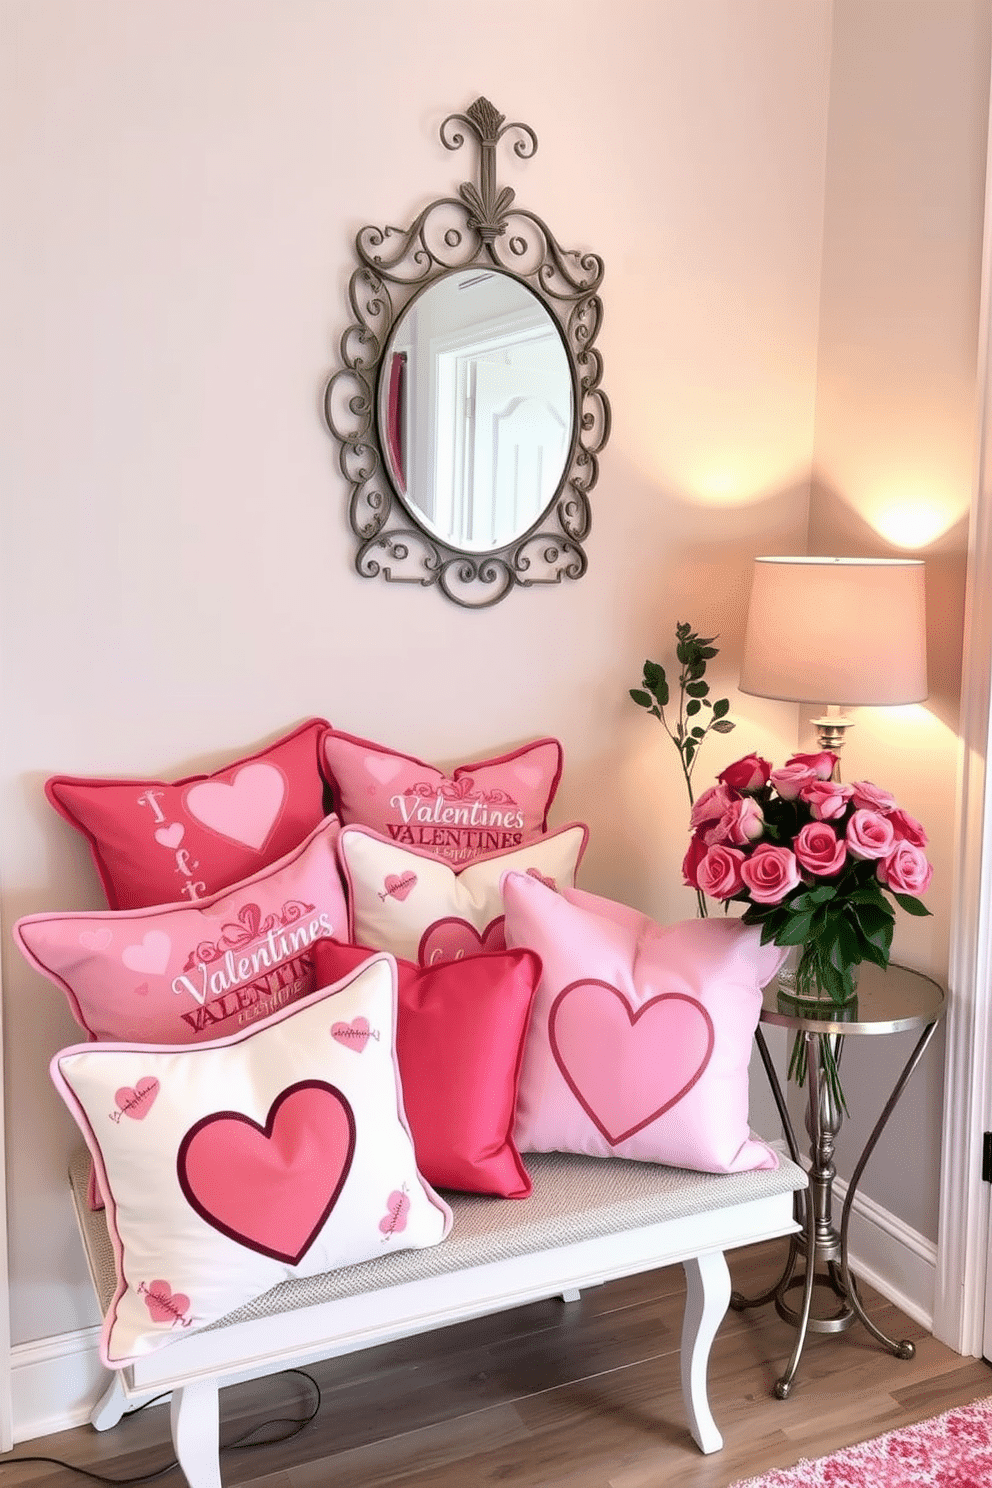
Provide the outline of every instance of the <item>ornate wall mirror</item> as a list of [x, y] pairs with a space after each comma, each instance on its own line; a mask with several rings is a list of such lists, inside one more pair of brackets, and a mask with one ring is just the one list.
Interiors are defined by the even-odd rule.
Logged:
[[514, 154], [525, 160], [537, 151], [536, 135], [527, 125], [509, 123], [482, 97], [463, 114], [451, 114], [439, 128], [444, 147], [456, 151], [470, 131], [479, 144], [479, 180], [427, 205], [407, 229], [364, 227], [355, 238], [358, 263], [349, 283], [354, 321], [341, 338], [341, 368], [329, 378], [324, 397], [325, 422], [341, 444], [339, 464], [351, 487], [349, 520], [359, 544], [355, 566], [363, 576], [439, 587], [450, 599], [469, 608], [493, 605], [515, 587], [579, 578], [587, 567], [583, 545], [590, 527], [589, 493], [598, 479], [598, 455], [609, 437], [609, 403], [601, 387], [602, 360], [594, 345], [601, 321], [602, 261], [592, 253], [563, 250], [540, 217], [516, 205], [513, 189], [496, 187], [496, 155], [499, 140], [512, 133]]

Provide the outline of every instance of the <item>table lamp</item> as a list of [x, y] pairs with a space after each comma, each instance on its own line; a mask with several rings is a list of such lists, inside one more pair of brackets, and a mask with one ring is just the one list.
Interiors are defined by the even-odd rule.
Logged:
[[840, 712], [842, 706], [883, 706], [919, 702], [927, 697], [924, 567], [922, 560], [788, 556], [755, 558], [739, 690], [749, 694], [791, 701], [828, 704], [827, 715], [813, 719], [820, 749], [839, 753], [853, 720]]

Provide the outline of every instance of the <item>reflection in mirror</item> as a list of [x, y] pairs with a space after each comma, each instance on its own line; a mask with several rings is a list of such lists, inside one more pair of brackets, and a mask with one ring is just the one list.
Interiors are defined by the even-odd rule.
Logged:
[[495, 604], [517, 586], [558, 583], [584, 574], [590, 519], [589, 493], [598, 479], [598, 456], [609, 436], [609, 403], [601, 386], [602, 360], [594, 345], [601, 321], [602, 261], [593, 253], [564, 250], [538, 216], [516, 204], [514, 190], [497, 185], [495, 155], [499, 140], [512, 135], [514, 155], [525, 160], [537, 150], [535, 133], [524, 124], [507, 124], [492, 104], [480, 97], [462, 114], [449, 115], [439, 130], [445, 148], [457, 151], [471, 133], [479, 146], [479, 178], [428, 204], [407, 229], [367, 226], [358, 233], [349, 293], [354, 320], [341, 337], [341, 366], [325, 387], [324, 419], [340, 443], [340, 469], [351, 487], [349, 520], [359, 543], [355, 568], [364, 576], [437, 587], [449, 598], [470, 608]]
[[429, 532], [455, 548], [478, 553], [498, 549], [523, 536], [547, 510], [565, 471], [574, 429], [574, 401], [571, 368], [558, 326], [536, 295], [517, 280], [498, 271], [470, 269], [440, 277], [411, 302], [397, 324], [387, 348], [380, 385], [378, 418], [389, 474], [408, 508]]

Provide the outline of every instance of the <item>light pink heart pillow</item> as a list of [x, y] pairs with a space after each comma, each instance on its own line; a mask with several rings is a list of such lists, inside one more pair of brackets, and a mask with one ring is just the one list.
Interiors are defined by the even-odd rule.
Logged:
[[[420, 1176], [404, 1111], [395, 1055], [396, 999], [395, 967], [390, 957], [374, 957], [342, 981], [283, 1010], [266, 1023], [193, 1047], [94, 1043], [65, 1049], [52, 1060], [51, 1076], [88, 1142], [107, 1202], [108, 1224], [116, 1258], [117, 1288], [101, 1334], [101, 1358], [109, 1368], [121, 1367], [196, 1331], [286, 1280], [315, 1275], [401, 1250], [436, 1245], [450, 1229], [451, 1212]], [[334, 1034], [346, 1028], [364, 1030], [365, 1038], [350, 1041]]]
[[479, 859], [457, 868], [426, 853], [404, 848], [380, 835], [355, 825], [342, 827], [337, 851], [347, 887], [350, 916], [350, 941], [390, 953], [424, 967], [505, 948], [501, 880], [510, 869], [539, 877], [552, 890], [572, 886], [587, 841], [587, 827], [574, 823], [539, 838], [515, 852]]
[[567, 889], [558, 895], [528, 876], [511, 872], [503, 881], [506, 944], [535, 950], [544, 968], [534, 1005], [519, 1087], [515, 1140], [520, 1151], [566, 1151], [643, 1160], [715, 1173], [778, 1167], [775, 1152], [751, 1134], [748, 1121], [748, 1066], [764, 988], [785, 956], [777, 946], [760, 946], [760, 929], [727, 918], [686, 921], [663, 928], [636, 911], [598, 896]]
[[562, 748], [556, 740], [544, 738], [494, 759], [456, 766], [450, 775], [416, 758], [328, 727], [322, 739], [322, 766], [335, 797], [335, 807], [343, 823], [363, 825], [405, 846], [460, 865], [484, 855], [514, 850], [547, 831], [547, 814], [562, 775]]
[[313, 990], [310, 947], [318, 937], [345, 933], [347, 910], [334, 850], [341, 823], [329, 816], [291, 853], [256, 875], [195, 905], [175, 904], [142, 910], [36, 914], [21, 919], [14, 927], [15, 940], [31, 964], [64, 991], [77, 1023], [92, 1038], [162, 1044], [185, 1044], [217, 1038], [254, 1023]]
[[318, 762], [319, 740], [328, 723], [314, 718], [272, 744], [209, 775], [195, 776], [173, 782], [53, 776], [46, 782], [46, 795], [59, 814], [85, 835], [111, 909], [123, 909], [205, 898], [251, 875], [297, 847], [323, 817], [323, 785]]

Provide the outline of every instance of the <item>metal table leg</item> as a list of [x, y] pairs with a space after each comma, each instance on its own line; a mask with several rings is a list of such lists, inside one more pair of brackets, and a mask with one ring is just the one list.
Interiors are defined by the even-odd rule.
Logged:
[[[779, 1399], [786, 1399], [791, 1392], [808, 1332], [841, 1332], [860, 1320], [876, 1340], [898, 1357], [910, 1359], [916, 1350], [910, 1341], [889, 1339], [867, 1316], [849, 1267], [848, 1242], [850, 1217], [860, 1178], [898, 1101], [935, 1031], [936, 1021], [927, 1025], [909, 1058], [861, 1154], [849, 1184], [842, 1211], [840, 1232], [834, 1226], [832, 1216], [835, 1141], [844, 1117], [834, 1095], [830, 1079], [824, 1077], [824, 1041], [829, 1040], [829, 1053], [839, 1066], [844, 1041], [843, 1036], [804, 1032], [798, 1035], [806, 1040], [808, 1095], [806, 1126], [810, 1141], [809, 1188], [803, 1200], [802, 1233], [792, 1237], [782, 1274], [771, 1288], [752, 1299], [734, 1291], [730, 1305], [737, 1311], [773, 1302], [779, 1315], [796, 1326], [796, 1340], [787, 1366], [773, 1388]], [[760, 1029], [756, 1031], [758, 1046], [793, 1161], [799, 1161], [798, 1148], [782, 1089]], [[828, 1288], [842, 1305], [830, 1316], [813, 1315], [812, 1297], [816, 1286]], [[798, 1310], [787, 1303], [787, 1293], [801, 1287], [802, 1295]], [[793, 1279], [800, 1255], [806, 1264], [802, 1276]], [[817, 1265], [824, 1264], [826, 1273], [817, 1274]]]

